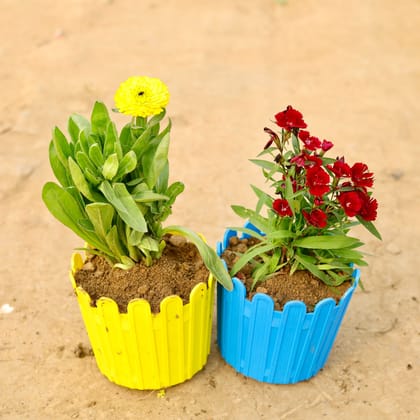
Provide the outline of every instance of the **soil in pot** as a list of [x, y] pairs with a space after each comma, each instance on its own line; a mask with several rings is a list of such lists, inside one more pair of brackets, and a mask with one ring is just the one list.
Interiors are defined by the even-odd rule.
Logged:
[[139, 263], [129, 270], [114, 268], [102, 257], [89, 254], [83, 267], [75, 273], [75, 280], [77, 285], [82, 287], [90, 296], [94, 305], [99, 297], [110, 297], [117, 303], [121, 313], [127, 312], [127, 306], [131, 299], [144, 298], [150, 303], [152, 312], [159, 313], [159, 305], [162, 299], [171, 295], [176, 295], [180, 296], [184, 304], [188, 303], [190, 293], [196, 284], [202, 282], [207, 283], [209, 273], [203, 262], [199, 253], [194, 245], [185, 241], [183, 237], [175, 236], [165, 237], [166, 245], [162, 257], [151, 266], [147, 268], [144, 264]]
[[[242, 270], [234, 275], [244, 283], [247, 291], [247, 298], [250, 299], [257, 293], [264, 293], [272, 297], [274, 301], [275, 310], [283, 310], [284, 306], [288, 301], [295, 300], [303, 301], [306, 304], [308, 312], [312, 312], [316, 304], [323, 299], [328, 298], [333, 298], [337, 303], [352, 283], [348, 281], [337, 287], [332, 287], [328, 286], [309, 272], [305, 270], [300, 270], [290, 275], [290, 270], [287, 266], [262, 283], [258, 284], [251, 290], [253, 282], [252, 275], [252, 268], [251, 264], [247, 264]], [[230, 270], [242, 254], [250, 247], [256, 244], [258, 240], [254, 238], [247, 238], [241, 239], [234, 237], [230, 239], [229, 246], [222, 255], [229, 269]]]

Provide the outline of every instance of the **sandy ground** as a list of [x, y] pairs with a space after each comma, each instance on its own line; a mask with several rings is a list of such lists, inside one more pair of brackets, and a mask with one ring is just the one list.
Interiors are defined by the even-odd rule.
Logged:
[[[0, 315], [0, 417], [6, 419], [131, 419], [308, 419], [419, 419], [419, 373], [420, 369], [419, 276], [416, 268], [420, 249], [418, 215], [420, 205], [418, 159], [419, 155], [420, 7], [418, 0], [358, 0], [350, 2], [327, 0], [194, 1], [68, 0], [0, 0], [0, 199], [1, 228], [0, 305], [10, 304], [15, 311]], [[371, 265], [362, 274], [367, 292], [357, 291], [326, 367], [313, 380], [288, 387], [261, 384], [237, 374], [223, 362], [214, 343], [206, 368], [190, 381], [167, 390], [163, 399], [155, 392], [131, 391], [112, 384], [100, 374], [92, 357], [76, 358], [73, 351], [78, 344], [89, 345], [68, 277], [71, 250], [82, 243], [49, 215], [39, 197], [42, 184], [52, 178], [47, 157], [47, 147], [54, 124], [64, 128], [71, 111], [88, 115], [94, 100], [101, 99], [111, 107], [114, 90], [127, 76], [139, 74], [159, 77], [167, 83], [173, 96], [167, 112], [173, 119], [171, 154], [171, 178], [185, 181], [187, 189], [177, 202], [172, 220], [203, 232], [214, 244], [227, 226], [240, 223], [228, 205], [254, 203], [249, 184], [263, 181], [248, 159], [255, 156], [266, 139], [262, 130], [276, 112], [291, 104], [302, 111], [313, 132], [335, 142], [337, 153], [346, 155], [349, 161], [366, 160], [376, 176], [376, 194], [381, 206], [377, 225], [385, 238], [382, 243], [360, 230]]]

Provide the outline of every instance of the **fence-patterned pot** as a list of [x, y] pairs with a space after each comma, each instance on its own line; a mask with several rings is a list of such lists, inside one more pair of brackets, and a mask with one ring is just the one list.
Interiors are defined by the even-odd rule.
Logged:
[[99, 370], [112, 382], [130, 388], [143, 390], [165, 388], [188, 380], [206, 364], [210, 349], [210, 344], [214, 295], [214, 281], [210, 275], [207, 284], [199, 283], [191, 290], [189, 303], [183, 305], [180, 296], [169, 296], [160, 303], [160, 312], [156, 314], [151, 313], [150, 304], [144, 299], [135, 299], [129, 303], [127, 313], [119, 313], [116, 302], [108, 298], [99, 298], [96, 306], [92, 306], [90, 297], [86, 291], [76, 285], [73, 274], [84, 265], [81, 255], [76, 253], [72, 258], [72, 267], [70, 278], [77, 297], [82, 315]]
[[[273, 298], [258, 292], [251, 301], [246, 298], [246, 289], [240, 280], [233, 278], [234, 289], [230, 292], [219, 286], [217, 294], [218, 345], [223, 359], [236, 370], [244, 375], [263, 382], [278, 384], [296, 383], [311, 378], [325, 365], [350, 300], [359, 281], [360, 272], [357, 268], [353, 273], [353, 283], [337, 304], [332, 298], [324, 299], [315, 306], [314, 312], [306, 313], [306, 305], [299, 301], [289, 301], [281, 312], [274, 309]], [[218, 244], [217, 249], [219, 257], [229, 245], [229, 239], [237, 235], [237, 231], [227, 230], [222, 242]]]

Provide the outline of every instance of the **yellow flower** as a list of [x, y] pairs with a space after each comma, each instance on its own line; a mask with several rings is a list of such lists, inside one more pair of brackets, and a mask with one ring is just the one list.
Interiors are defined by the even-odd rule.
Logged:
[[170, 95], [167, 87], [160, 79], [143, 76], [134, 76], [129, 78], [121, 84], [115, 94], [114, 98], [117, 109], [122, 113], [127, 115], [143, 117], [160, 114], [169, 102]]

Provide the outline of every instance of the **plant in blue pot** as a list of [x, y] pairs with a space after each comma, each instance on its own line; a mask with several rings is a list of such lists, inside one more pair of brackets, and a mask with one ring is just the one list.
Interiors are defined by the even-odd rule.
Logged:
[[350, 164], [342, 157], [331, 158], [326, 155], [333, 147], [333, 142], [321, 140], [309, 131], [301, 113], [289, 105], [285, 110], [275, 115], [276, 130], [265, 127], [269, 140], [258, 157], [251, 161], [261, 168], [271, 194], [252, 186], [257, 198], [255, 210], [236, 205], [232, 206], [235, 213], [246, 220], [244, 226], [228, 229], [218, 247], [218, 253], [225, 261], [233, 278], [234, 288], [231, 292], [218, 287], [218, 344], [223, 358], [240, 373], [260, 381], [271, 383], [293, 383], [309, 379], [325, 365], [353, 292], [359, 283], [360, 271], [355, 267], [367, 265], [359, 248], [363, 243], [349, 233], [352, 226], [361, 225], [380, 240], [380, 235], [373, 223], [377, 217], [378, 202], [371, 196], [374, 178], [367, 165], [361, 162]]

